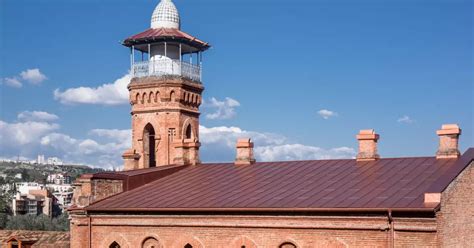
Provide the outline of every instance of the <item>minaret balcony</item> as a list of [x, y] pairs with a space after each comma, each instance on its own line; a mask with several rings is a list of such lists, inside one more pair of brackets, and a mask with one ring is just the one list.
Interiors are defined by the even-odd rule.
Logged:
[[161, 59], [145, 61], [134, 61], [132, 67], [131, 74], [132, 78], [136, 78], [156, 76], [158, 77], [165, 76], [180, 76], [184, 78], [192, 80], [200, 83], [202, 74], [201, 65], [197, 64], [193, 64], [188, 62], [166, 58], [167, 59]]

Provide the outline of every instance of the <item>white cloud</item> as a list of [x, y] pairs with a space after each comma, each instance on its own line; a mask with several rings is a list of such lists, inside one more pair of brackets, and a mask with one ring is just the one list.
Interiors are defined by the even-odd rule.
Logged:
[[[18, 117], [26, 118], [24, 122], [20, 120], [14, 123], [5, 122], [0, 120], [0, 143], [1, 151], [0, 156], [5, 158], [20, 156], [26, 158], [34, 159], [39, 154], [44, 154], [47, 156], [54, 156], [58, 157], [67, 163], [92, 165], [104, 168], [116, 168], [123, 165], [121, 154], [127, 149], [131, 147], [131, 130], [103, 129], [95, 129], [90, 131], [88, 137], [82, 138], [71, 137], [70, 135], [58, 132], [59, 124], [40, 121], [34, 121], [26, 120], [33, 116], [25, 114]], [[46, 115], [51, 120], [52, 116]], [[44, 115], [40, 115], [44, 120]], [[38, 118], [34, 114], [33, 117]]]
[[38, 68], [33, 68], [35, 69], [27, 69], [27, 70], [20, 73], [21, 78], [26, 81], [32, 84], [36, 84], [35, 85], [39, 84], [48, 78], [43, 74], [42, 74]]
[[108, 105], [112, 105], [127, 104], [129, 100], [129, 94], [127, 86], [130, 82], [131, 78], [129, 74], [128, 74], [118, 79], [113, 83], [109, 84], [104, 84], [95, 88], [87, 87], [70, 88], [64, 91], [57, 89], [54, 91], [54, 95], [55, 99], [60, 101], [63, 104], [87, 104]]
[[60, 118], [56, 115], [41, 111], [26, 111], [19, 113], [17, 117], [19, 120], [26, 121], [46, 121], [46, 122], [58, 120]]
[[238, 138], [251, 138], [255, 142], [264, 145], [274, 145], [283, 144], [286, 139], [284, 136], [276, 134], [250, 131], [245, 131], [238, 127], [227, 127], [225, 126], [208, 128], [204, 126], [200, 126], [199, 130], [201, 143], [206, 144], [213, 144], [218, 143], [226, 146], [233, 149], [235, 145]]
[[409, 116], [405, 115], [403, 116], [397, 120], [397, 122], [407, 124], [411, 124], [415, 122], [415, 120], [411, 119]]
[[277, 161], [300, 160], [332, 159], [349, 158], [355, 157], [356, 151], [352, 148], [346, 147], [342, 147], [330, 149], [323, 149], [319, 147], [310, 146], [299, 144], [283, 144], [285, 145], [269, 146], [265, 146], [255, 147], [255, 153], [258, 158], [263, 161]]
[[204, 106], [206, 108], [214, 109], [213, 113], [206, 114], [206, 118], [209, 119], [213, 120], [220, 119], [218, 120], [226, 119], [230, 119], [234, 117], [236, 115], [235, 108], [240, 106], [240, 103], [236, 100], [226, 96], [225, 100], [221, 101], [217, 100], [216, 98], [212, 97], [209, 102], [205, 101]]
[[44, 135], [59, 128], [59, 125], [54, 123], [38, 122], [29, 121], [25, 122], [12, 123], [8, 123], [0, 120], [0, 138], [2, 150], [9, 148], [19, 148], [36, 142]]
[[21, 88], [22, 86], [22, 84], [19, 79], [15, 77], [10, 77], [12, 78], [5, 78], [2, 80], [5, 85], [16, 88]]
[[328, 119], [332, 117], [337, 117], [338, 115], [338, 113], [325, 109], [322, 109], [318, 111], [318, 113], [322, 118], [327, 120]]
[[201, 148], [203, 158], [207, 158], [213, 161], [228, 161], [235, 156], [235, 146], [238, 138], [251, 138], [255, 144], [254, 152], [258, 161], [298, 160], [325, 159], [351, 158], [355, 156], [356, 152], [353, 148], [343, 147], [328, 149], [324, 149], [316, 146], [304, 145], [291, 142], [284, 136], [276, 134], [242, 130], [241, 128], [235, 127], [224, 127], [226, 126], [208, 128], [204, 126], [200, 126], [200, 140], [203, 145]]
[[[123, 163], [121, 156], [123, 152], [131, 147], [131, 130], [112, 130], [100, 129], [100, 132], [111, 134], [116, 133], [120, 135], [107, 137], [113, 140], [94, 139], [90, 138], [82, 139], [73, 138], [65, 134], [57, 133], [52, 133], [43, 137], [41, 140], [41, 144], [43, 148], [49, 148], [60, 153], [66, 161], [76, 161], [76, 163], [86, 164], [90, 164], [104, 168], [117, 167], [121, 166]], [[89, 134], [96, 134], [93, 129]]]
[[131, 137], [131, 130], [129, 129], [125, 130], [111, 129], [94, 129], [89, 132], [89, 134], [99, 136], [97, 137], [102, 137], [107, 138], [111, 140], [123, 143], [130, 143]]

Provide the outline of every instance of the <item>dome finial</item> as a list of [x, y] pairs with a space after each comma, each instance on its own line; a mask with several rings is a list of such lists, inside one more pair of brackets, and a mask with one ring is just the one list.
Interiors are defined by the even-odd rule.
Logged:
[[151, 28], [169, 28], [180, 29], [180, 17], [177, 9], [172, 0], [162, 0], [157, 6], [154, 11], [151, 20]]

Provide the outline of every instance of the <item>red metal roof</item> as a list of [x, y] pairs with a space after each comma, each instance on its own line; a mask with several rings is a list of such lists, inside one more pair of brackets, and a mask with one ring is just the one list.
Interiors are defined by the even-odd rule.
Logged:
[[265, 210], [270, 211], [277, 210], [324, 210], [328, 209], [346, 211], [350, 209], [354, 211], [368, 209], [376, 210], [393, 209], [412, 211], [434, 210], [436, 206], [424, 204], [424, 193], [434, 189], [442, 190], [474, 160], [474, 149], [470, 148], [460, 159], [437, 159], [433, 157], [401, 158], [389, 158], [366, 162], [356, 162], [356, 160], [330, 160], [279, 162], [263, 162], [250, 165], [236, 165], [232, 163], [204, 164], [185, 168], [140, 187], [97, 202], [86, 208], [89, 211], [144, 211], [191, 211], [247, 210], [252, 211]]
[[185, 43], [202, 51], [206, 50], [211, 47], [209, 44], [194, 37], [182, 31], [177, 29], [167, 28], [162, 28], [154, 29], [150, 28], [145, 31], [127, 38], [123, 43], [125, 46], [129, 47], [133, 45], [147, 44], [147, 43], [163, 41], [177, 41]]

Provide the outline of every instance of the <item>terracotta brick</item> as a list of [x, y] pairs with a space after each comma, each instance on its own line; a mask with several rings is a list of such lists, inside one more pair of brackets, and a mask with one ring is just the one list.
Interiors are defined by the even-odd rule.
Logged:
[[[193, 81], [178, 77], [148, 77], [144, 78], [134, 78], [128, 87], [130, 94], [130, 101], [132, 108], [132, 148], [124, 153], [125, 166], [125, 170], [137, 169], [150, 167], [149, 159], [155, 156], [156, 166], [168, 165], [173, 163], [184, 164], [195, 164], [200, 162], [199, 157], [199, 107], [202, 101], [201, 97], [204, 87], [200, 84]], [[147, 124], [154, 132], [154, 136], [145, 135]], [[155, 150], [151, 152], [150, 137], [154, 138]], [[191, 132], [186, 132], [189, 124]], [[187, 133], [190, 137], [186, 137]]]

